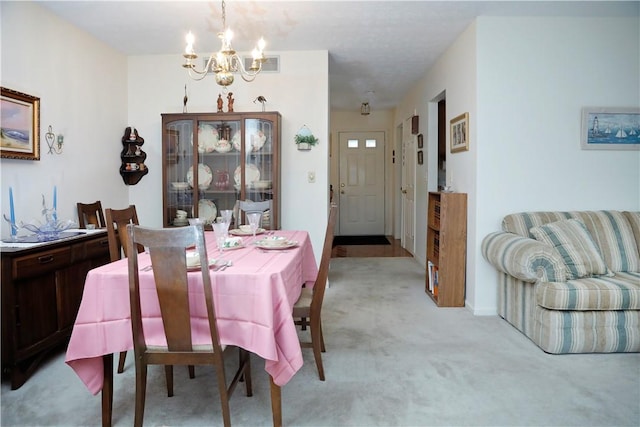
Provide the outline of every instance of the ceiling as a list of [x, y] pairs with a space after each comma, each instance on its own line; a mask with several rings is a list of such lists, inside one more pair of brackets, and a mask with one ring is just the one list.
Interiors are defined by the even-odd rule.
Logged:
[[[297, 1], [227, 0], [226, 9], [227, 23], [235, 33], [233, 47], [239, 52], [250, 52], [258, 38], [263, 35], [267, 42], [266, 55], [269, 51], [324, 50], [329, 52], [330, 97], [332, 110], [359, 110], [361, 102], [369, 101], [373, 111], [395, 107], [412, 85], [416, 83], [460, 34], [479, 16], [613, 16], [638, 15], [639, 1], [383, 1], [325, 1], [301, 0]], [[204, 1], [47, 1], [38, 2], [63, 19], [84, 30], [118, 51], [128, 55], [161, 54], [176, 54], [176, 67], [181, 66], [186, 32], [192, 31], [196, 37], [195, 50], [199, 52], [218, 51], [219, 43], [216, 35], [221, 28], [221, 3]]]

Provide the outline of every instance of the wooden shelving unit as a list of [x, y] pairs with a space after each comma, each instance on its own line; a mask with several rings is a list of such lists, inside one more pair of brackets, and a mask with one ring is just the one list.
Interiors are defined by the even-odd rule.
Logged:
[[427, 271], [425, 285], [425, 291], [439, 307], [463, 307], [465, 302], [467, 218], [467, 193], [458, 193], [430, 192], [428, 199], [427, 237]]

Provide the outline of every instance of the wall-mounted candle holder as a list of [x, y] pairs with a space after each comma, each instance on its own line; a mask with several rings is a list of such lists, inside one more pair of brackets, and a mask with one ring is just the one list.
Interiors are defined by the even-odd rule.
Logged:
[[63, 150], [64, 138], [62, 134], [55, 135], [52, 130], [52, 126], [50, 124], [48, 127], [48, 131], [45, 135], [45, 139], [49, 147], [49, 154], [61, 154]]

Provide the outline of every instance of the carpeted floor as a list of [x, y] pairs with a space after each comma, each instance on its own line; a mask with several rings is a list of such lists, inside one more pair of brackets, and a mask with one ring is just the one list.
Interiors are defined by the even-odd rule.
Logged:
[[386, 236], [382, 235], [363, 235], [359, 236], [334, 236], [333, 246], [344, 245], [390, 245], [390, 243]]
[[[332, 258], [330, 278], [323, 309], [323, 327], [327, 350], [323, 357], [327, 381], [319, 382], [311, 351], [303, 348], [304, 366], [282, 390], [283, 421], [286, 426], [639, 426], [640, 419], [640, 354], [548, 355], [508, 324], [496, 316], [473, 316], [467, 308], [437, 308], [424, 293], [424, 270], [413, 258]], [[1, 384], [1, 426], [95, 426], [100, 424], [100, 396], [92, 396], [65, 363], [62, 351], [48, 360], [22, 388], [12, 392], [7, 382]], [[221, 425], [220, 406], [212, 369], [196, 368], [196, 379], [188, 379], [186, 368], [175, 370], [175, 396], [167, 399], [162, 367], [149, 370], [145, 426], [190, 426]], [[230, 401], [232, 426], [271, 426], [269, 384], [262, 359], [253, 357], [254, 396], [246, 398], [239, 387]], [[114, 426], [133, 425], [134, 369], [129, 355], [124, 373], [115, 375]]]

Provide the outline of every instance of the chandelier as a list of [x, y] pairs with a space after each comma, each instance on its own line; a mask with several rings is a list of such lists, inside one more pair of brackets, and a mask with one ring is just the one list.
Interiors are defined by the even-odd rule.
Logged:
[[222, 0], [222, 31], [218, 33], [218, 37], [221, 41], [221, 47], [219, 51], [211, 54], [203, 70], [198, 70], [193, 62], [198, 57], [193, 49], [195, 38], [191, 32], [187, 33], [186, 40], [187, 43], [184, 55], [185, 60], [183, 67], [188, 69], [188, 73], [191, 78], [195, 80], [201, 80], [211, 71], [215, 73], [216, 83], [224, 87], [230, 86], [234, 81], [234, 74], [239, 73], [244, 81], [250, 82], [254, 80], [256, 76], [262, 69], [262, 65], [266, 60], [263, 51], [266, 43], [263, 38], [259, 39], [257, 47], [252, 52], [252, 62], [249, 69], [245, 69], [243, 62], [231, 45], [231, 41], [233, 37], [233, 32], [226, 25], [226, 5], [224, 0]]

